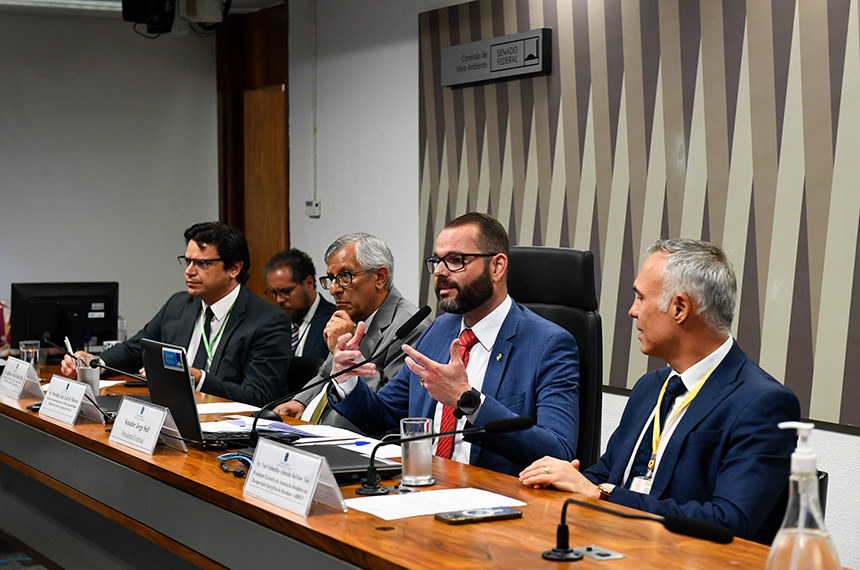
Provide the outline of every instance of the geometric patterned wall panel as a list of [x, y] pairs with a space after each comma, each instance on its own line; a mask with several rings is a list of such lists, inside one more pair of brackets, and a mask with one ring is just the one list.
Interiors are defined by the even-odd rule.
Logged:
[[[658, 237], [692, 237], [721, 243], [734, 263], [741, 294], [733, 332], [746, 353], [798, 394], [807, 418], [860, 426], [860, 235], [860, 27], [857, 0], [481, 0], [420, 15], [420, 207], [422, 256], [432, 254], [434, 237], [450, 219], [468, 211], [490, 212], [507, 227], [513, 244], [560, 245], [592, 250], [597, 260], [600, 307], [604, 325], [605, 384], [628, 389], [644, 371], [662, 365], [641, 354], [627, 310], [633, 299], [631, 286], [648, 244]], [[440, 87], [439, 48], [545, 27], [553, 29], [551, 75], [453, 89]], [[421, 299], [432, 305], [435, 301], [428, 275], [422, 276]]]

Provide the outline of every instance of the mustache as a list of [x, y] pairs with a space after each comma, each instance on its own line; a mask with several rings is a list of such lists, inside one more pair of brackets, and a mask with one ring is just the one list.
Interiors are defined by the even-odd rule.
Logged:
[[459, 286], [455, 283], [451, 281], [444, 277], [437, 277], [435, 283], [435, 287], [437, 294], [441, 288], [451, 288], [455, 289], [459, 291]]

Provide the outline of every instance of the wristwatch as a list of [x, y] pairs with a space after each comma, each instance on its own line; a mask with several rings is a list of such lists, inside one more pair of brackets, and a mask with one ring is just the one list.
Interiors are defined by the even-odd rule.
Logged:
[[609, 483], [602, 483], [598, 485], [599, 493], [600, 491], [599, 500], [608, 500], [612, 491], [613, 491], [616, 485]]
[[453, 414], [458, 419], [471, 414], [477, 410], [481, 402], [481, 393], [475, 388], [472, 389], [461, 394]]

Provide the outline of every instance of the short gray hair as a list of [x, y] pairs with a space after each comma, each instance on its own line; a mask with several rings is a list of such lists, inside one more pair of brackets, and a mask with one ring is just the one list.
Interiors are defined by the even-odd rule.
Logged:
[[712, 330], [730, 334], [737, 298], [737, 283], [732, 264], [721, 247], [711, 243], [697, 240], [679, 239], [661, 239], [654, 242], [648, 249], [648, 255], [658, 253], [665, 258], [662, 278], [660, 310], [666, 311], [673, 296], [679, 293], [687, 293], [698, 307], [698, 313]]
[[388, 269], [388, 278], [385, 284], [386, 290], [391, 290], [393, 285], [394, 263], [394, 258], [389, 248], [384, 241], [377, 237], [366, 233], [353, 233], [342, 236], [333, 242], [325, 252], [324, 259], [327, 264], [331, 255], [349, 245], [355, 243], [356, 262], [365, 270], [374, 270], [384, 266]]

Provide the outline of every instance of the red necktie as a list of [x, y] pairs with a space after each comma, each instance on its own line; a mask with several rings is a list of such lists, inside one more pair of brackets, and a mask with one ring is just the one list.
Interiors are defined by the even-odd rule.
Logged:
[[[464, 329], [460, 335], [460, 355], [465, 367], [469, 364], [470, 350], [478, 341], [477, 336], [473, 333], [471, 329]], [[447, 405], [443, 405], [443, 409], [440, 428], [441, 432], [451, 431], [455, 429], [457, 421], [454, 415], [454, 408]], [[454, 435], [439, 438], [437, 446], [436, 455], [445, 458], [450, 459], [452, 455], [454, 442]]]

